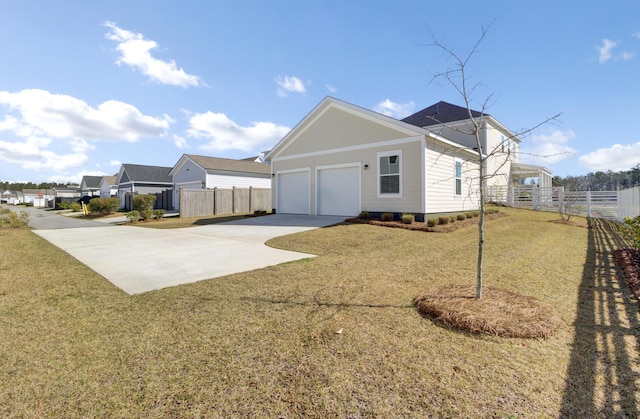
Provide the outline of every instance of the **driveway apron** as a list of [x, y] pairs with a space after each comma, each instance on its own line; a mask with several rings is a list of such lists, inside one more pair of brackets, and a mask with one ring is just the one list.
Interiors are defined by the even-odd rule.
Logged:
[[271, 248], [263, 244], [270, 238], [337, 224], [343, 221], [344, 217], [333, 217], [293, 216], [276, 214], [267, 216], [249, 218], [227, 223], [177, 229], [159, 229], [125, 226], [115, 226], [97, 222], [89, 227], [84, 226], [57, 228], [35, 227], [34, 232], [71, 255], [127, 293], [135, 294], [261, 268], [316, 256], [314, 255]]

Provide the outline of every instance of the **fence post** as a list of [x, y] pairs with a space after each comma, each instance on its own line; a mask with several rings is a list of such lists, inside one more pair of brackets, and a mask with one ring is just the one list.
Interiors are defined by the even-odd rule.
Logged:
[[540, 195], [540, 191], [538, 186], [536, 185], [534, 185], [533, 190], [533, 209], [535, 210], [539, 210]]
[[587, 213], [587, 218], [591, 218], [591, 191], [587, 191], [586, 195]]
[[251, 214], [254, 210], [253, 209], [253, 203], [252, 196], [253, 192], [252, 190], [252, 186], [249, 186], [249, 211]]

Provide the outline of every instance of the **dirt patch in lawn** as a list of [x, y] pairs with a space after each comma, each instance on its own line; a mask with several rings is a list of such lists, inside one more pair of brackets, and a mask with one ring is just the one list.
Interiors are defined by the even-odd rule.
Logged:
[[553, 336], [558, 329], [565, 326], [565, 322], [561, 319], [552, 306], [533, 297], [522, 295], [497, 288], [483, 287], [483, 298], [479, 300], [475, 298], [475, 286], [453, 285], [436, 289], [416, 298], [414, 302], [419, 312], [425, 316], [433, 319], [449, 327], [473, 333], [480, 333], [505, 337], [530, 338], [547, 338]]
[[[442, 225], [438, 225], [431, 227], [425, 222], [414, 222], [410, 224], [404, 224], [401, 220], [387, 221], [383, 221], [379, 219], [367, 219], [353, 218], [345, 220], [346, 222], [360, 224], [367, 224], [387, 227], [430, 232], [447, 233], [452, 232], [458, 229], [478, 224], [479, 217], [473, 217], [462, 220], [458, 220]], [[498, 213], [485, 214], [485, 221], [504, 217], [508, 215], [503, 212], [496, 212]]]

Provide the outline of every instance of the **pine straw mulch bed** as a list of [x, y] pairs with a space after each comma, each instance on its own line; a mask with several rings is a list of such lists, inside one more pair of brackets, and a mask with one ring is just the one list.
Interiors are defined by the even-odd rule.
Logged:
[[614, 256], [617, 263], [622, 270], [624, 274], [625, 281], [631, 293], [640, 301], [640, 250], [631, 248], [625, 248], [614, 250]]
[[552, 306], [533, 297], [518, 294], [498, 288], [483, 287], [483, 297], [480, 301], [475, 298], [475, 286], [453, 285], [435, 289], [416, 298], [414, 304], [422, 315], [448, 327], [476, 333], [480, 333], [504, 337], [527, 338], [547, 338], [553, 336], [558, 329], [565, 326], [564, 322]]
[[[383, 221], [379, 219], [366, 219], [354, 218], [346, 219], [345, 222], [356, 224], [366, 224], [397, 228], [401, 228], [411, 230], [430, 232], [435, 232], [446, 233], [454, 231], [460, 228], [478, 224], [478, 217], [471, 218], [467, 218], [464, 220], [457, 220], [444, 225], [437, 225], [430, 228], [426, 222], [416, 222], [409, 224], [404, 224], [401, 220], [387, 221]], [[496, 212], [498, 213], [485, 214], [485, 221], [499, 218], [509, 215], [503, 212]]]

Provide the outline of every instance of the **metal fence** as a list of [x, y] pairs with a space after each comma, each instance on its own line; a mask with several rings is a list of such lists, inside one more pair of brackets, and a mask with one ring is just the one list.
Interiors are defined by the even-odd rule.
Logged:
[[203, 190], [180, 189], [180, 217], [190, 217], [214, 215], [242, 213], [248, 213], [256, 211], [266, 211], [271, 209], [271, 189], [265, 188], [251, 188], [240, 188], [224, 189], [218, 188]]

